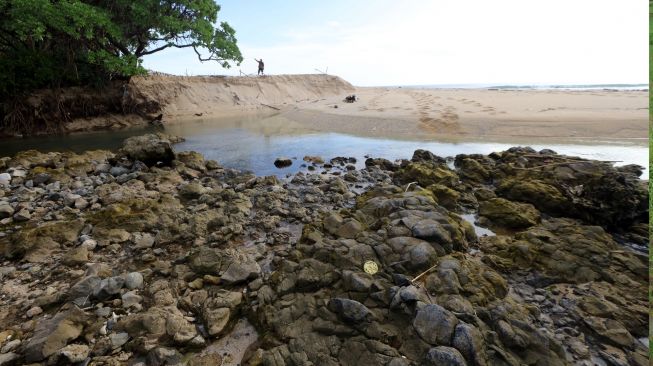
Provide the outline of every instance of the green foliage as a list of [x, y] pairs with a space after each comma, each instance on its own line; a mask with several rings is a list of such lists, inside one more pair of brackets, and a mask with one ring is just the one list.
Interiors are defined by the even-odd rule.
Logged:
[[0, 0], [0, 94], [0, 100], [39, 88], [78, 85], [100, 84], [114, 78], [128, 78], [145, 72], [141, 64], [142, 57], [169, 48], [192, 48], [201, 61], [215, 61], [224, 67], [229, 67], [229, 62], [241, 63], [242, 59], [235, 37], [235, 31], [225, 22], [217, 23], [220, 7], [212, 0], [138, 0]]

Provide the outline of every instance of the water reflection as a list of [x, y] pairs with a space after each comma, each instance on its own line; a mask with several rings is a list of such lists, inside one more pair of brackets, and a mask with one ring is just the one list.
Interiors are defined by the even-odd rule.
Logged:
[[[392, 160], [411, 157], [414, 149], [425, 149], [443, 157], [450, 157], [460, 154], [487, 153], [505, 150], [517, 144], [482, 142], [443, 142], [361, 137], [335, 133], [314, 132], [299, 124], [277, 115], [252, 115], [243, 117], [214, 120], [196, 120], [167, 126], [165, 132], [185, 137], [186, 141], [175, 146], [176, 151], [192, 150], [202, 153], [206, 158], [215, 160], [228, 167], [252, 171], [258, 175], [283, 175], [300, 171], [303, 155], [321, 156], [326, 160], [337, 156], [356, 157], [358, 168], [363, 168], [365, 156], [380, 157]], [[0, 141], [0, 156], [12, 155], [16, 152], [33, 148], [42, 151], [82, 151], [92, 149], [117, 149], [126, 137], [157, 130], [153, 128], [146, 128], [61, 136], [6, 140]], [[595, 145], [548, 144], [527, 144], [537, 150], [547, 148], [563, 154], [591, 159], [623, 161], [617, 164], [637, 164], [645, 167], [644, 177], [648, 177], [648, 147], [639, 145], [625, 146], [603, 143]], [[273, 162], [278, 157], [294, 158], [292, 166], [281, 169], [274, 168]]]

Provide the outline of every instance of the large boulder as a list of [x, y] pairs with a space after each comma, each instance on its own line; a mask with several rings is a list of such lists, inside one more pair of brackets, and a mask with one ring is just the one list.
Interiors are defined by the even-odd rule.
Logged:
[[418, 310], [413, 322], [413, 326], [421, 338], [426, 342], [433, 345], [450, 345], [454, 331], [459, 321], [454, 314], [438, 305], [433, 304], [429, 304]]
[[569, 215], [572, 208], [571, 201], [567, 198], [555, 187], [540, 180], [534, 179], [506, 179], [501, 183], [497, 189], [498, 194], [510, 200], [529, 203], [541, 210], [552, 214], [561, 215]]
[[155, 165], [160, 162], [164, 165], [169, 165], [175, 159], [175, 155], [172, 149], [169, 137], [161, 134], [147, 134], [145, 135], [132, 137], [125, 140], [121, 152], [122, 154], [131, 159], [141, 161], [149, 166]]

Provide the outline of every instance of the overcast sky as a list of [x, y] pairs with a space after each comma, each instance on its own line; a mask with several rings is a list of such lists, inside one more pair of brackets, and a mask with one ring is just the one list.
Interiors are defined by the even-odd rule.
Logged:
[[257, 65], [253, 58], [263, 58], [267, 74], [316, 73], [315, 69], [326, 70], [360, 86], [445, 84], [569, 84], [648, 83], [648, 3], [643, 0], [558, 0], [536, 1], [512, 0], [437, 0], [425, 1], [355, 0], [310, 1], [290, 0], [217, 0], [222, 7], [218, 18], [235, 28], [239, 46], [245, 59], [240, 66], [224, 69], [215, 63], [200, 63], [191, 49], [173, 49], [145, 57], [144, 64], [148, 69], [182, 75], [227, 74], [256, 73]]

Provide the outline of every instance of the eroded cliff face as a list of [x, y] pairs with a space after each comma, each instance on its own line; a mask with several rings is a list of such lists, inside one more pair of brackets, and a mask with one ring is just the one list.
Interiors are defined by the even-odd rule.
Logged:
[[272, 111], [301, 101], [312, 100], [348, 93], [354, 90], [353, 86], [339, 77], [330, 75], [280, 75], [256, 77], [183, 77], [157, 74], [145, 77], [135, 77], [128, 81], [114, 81], [100, 88], [78, 87], [38, 91], [20, 100], [7, 104], [0, 127], [0, 136], [56, 134], [118, 128], [193, 118], [202, 117], [214, 117], [256, 111]]
[[[128, 139], [120, 152], [90, 151], [82, 154], [25, 152], [0, 160], [0, 364], [179, 365], [489, 365], [648, 364], [647, 347], [639, 339], [648, 335], [647, 256], [624, 245], [647, 247], [647, 191], [634, 166], [621, 167], [523, 148], [487, 155], [458, 155], [453, 171], [444, 159], [418, 149], [411, 160], [367, 159], [365, 169], [355, 170], [350, 159], [307, 157], [316, 173], [299, 173], [285, 180], [256, 176], [228, 169], [193, 152], [174, 152], [170, 136], [152, 135]], [[499, 234], [477, 237], [474, 226], [460, 214], [476, 213], [476, 223]], [[364, 263], [373, 261], [379, 271], [365, 271]]]

